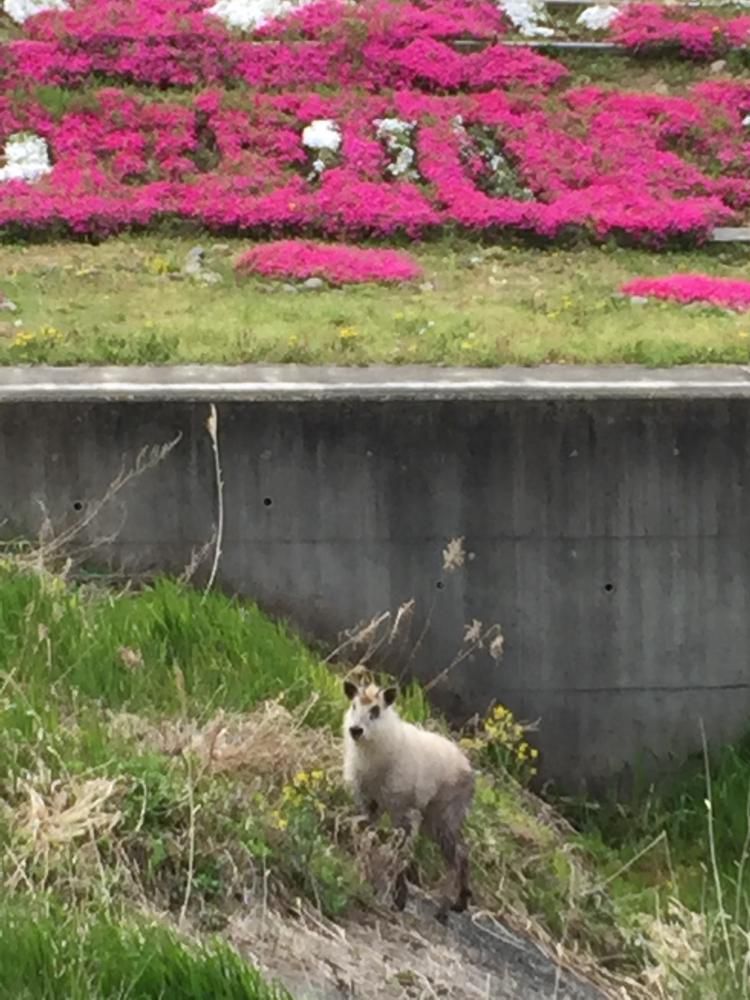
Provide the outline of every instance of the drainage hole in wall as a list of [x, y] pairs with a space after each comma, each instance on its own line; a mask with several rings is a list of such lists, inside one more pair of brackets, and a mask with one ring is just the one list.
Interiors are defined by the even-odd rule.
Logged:
[[273, 502], [271, 498], [269, 497], [265, 497], [263, 501], [264, 506], [269, 507], [271, 507]]
[[444, 584], [442, 580], [438, 580], [436, 583], [436, 587], [438, 590], [442, 590], [444, 588]]
[[72, 506], [75, 511], [80, 511], [83, 509], [83, 505], [82, 501], [78, 500], [77, 500], [75, 501], [74, 501]]
[[610, 583], [606, 583], [603, 588], [606, 593], [612, 593], [615, 589], [614, 584]]

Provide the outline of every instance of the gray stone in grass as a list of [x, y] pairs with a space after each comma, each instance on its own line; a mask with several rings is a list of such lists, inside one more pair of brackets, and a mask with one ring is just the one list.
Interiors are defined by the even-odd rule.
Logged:
[[326, 287], [326, 282], [322, 279], [318, 277], [311, 277], [302, 282], [301, 287], [306, 290], [319, 290]]
[[206, 250], [200, 246], [196, 246], [191, 249], [186, 256], [185, 262], [182, 269], [182, 273], [186, 276], [209, 284], [215, 284], [221, 282], [221, 275], [206, 268], [205, 263]]
[[630, 296], [630, 302], [632, 305], [641, 306], [648, 304], [649, 298], [642, 296]]
[[289, 283], [285, 283], [281, 286], [281, 290], [286, 293], [296, 294], [300, 291], [297, 286]]
[[419, 284], [419, 290], [426, 293], [431, 292], [435, 290], [435, 284], [431, 281], [427, 281]]
[[182, 268], [183, 272], [190, 275], [194, 275], [203, 269], [205, 265], [205, 249], [201, 246], [197, 246], [192, 248], [187, 254]]
[[14, 312], [18, 311], [18, 307], [15, 303], [8, 299], [6, 299], [0, 292], [0, 310], [11, 312]]

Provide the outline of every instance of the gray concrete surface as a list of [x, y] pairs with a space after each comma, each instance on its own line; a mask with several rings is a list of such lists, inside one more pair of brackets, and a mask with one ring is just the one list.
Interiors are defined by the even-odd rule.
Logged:
[[449, 368], [418, 366], [325, 367], [289, 365], [178, 365], [166, 367], [91, 367], [51, 368], [47, 366], [0, 368], [0, 403], [26, 401], [221, 401], [376, 399], [380, 400], [453, 399], [671, 398], [750, 397], [750, 366], [689, 366], [660, 370], [631, 366], [581, 366], [551, 365], [535, 368], [509, 366], [497, 369]]
[[[219, 581], [331, 643], [342, 630], [413, 597], [417, 608], [410, 635], [398, 649], [383, 651], [390, 665], [429, 679], [452, 662], [471, 620], [501, 623], [506, 648], [499, 664], [481, 651], [467, 658], [433, 690], [438, 703], [458, 720], [500, 698], [526, 719], [539, 719], [545, 775], [574, 788], [583, 778], [605, 783], [637, 760], [656, 767], [699, 747], [701, 718], [711, 740], [731, 740], [750, 722], [750, 550], [747, 543], [750, 478], [750, 376], [745, 368], [658, 371], [598, 370], [592, 373], [566, 368], [499, 372], [254, 369], [107, 370], [6, 370], [0, 373], [0, 516], [5, 534], [37, 532], [43, 506], [57, 525], [79, 516], [141, 447], [183, 436], [164, 464], [132, 483], [84, 533], [86, 542], [117, 533], [100, 555], [131, 571], [183, 569], [194, 549], [209, 541], [216, 516], [213, 458], [205, 425], [209, 400], [217, 398], [227, 521]], [[441, 553], [450, 538], [464, 536], [467, 559], [462, 569], [446, 574]]]

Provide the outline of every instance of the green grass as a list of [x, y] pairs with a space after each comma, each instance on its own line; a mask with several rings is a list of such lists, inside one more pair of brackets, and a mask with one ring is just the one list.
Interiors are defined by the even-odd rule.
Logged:
[[[162, 579], [137, 592], [69, 584], [50, 574], [28, 573], [10, 556], [0, 567], [0, 956], [0, 995], [36, 998], [102, 996], [271, 996], [236, 954], [212, 943], [246, 902], [247, 887], [268, 886], [269, 905], [284, 908], [297, 898], [334, 920], [368, 909], [383, 887], [369, 881], [393, 846], [387, 823], [366, 852], [348, 820], [354, 812], [337, 770], [341, 752], [335, 736], [345, 704], [339, 676], [286, 627], [270, 621], [250, 604]], [[632, 804], [565, 804], [577, 832], [544, 803], [515, 782], [502, 766], [526, 740], [516, 741], [470, 747], [482, 772], [469, 824], [477, 905], [533, 931], [553, 948], [560, 942], [580, 963], [641, 983], [634, 995], [739, 1000], [750, 995], [746, 964], [750, 923], [746, 841], [750, 740], [717, 754], [711, 765], [716, 867], [709, 852], [705, 774], [698, 760], [664, 788], [639, 792]], [[435, 892], [443, 869], [431, 845], [420, 842], [416, 850], [424, 886]], [[404, 714], [432, 725], [421, 690], [410, 688], [401, 699]], [[189, 946], [168, 928], [186, 915], [198, 943]], [[220, 726], [229, 734], [230, 756], [215, 747]], [[661, 994], [641, 984], [650, 969]], [[142, 965], [133, 962], [134, 940], [140, 943]], [[11, 952], [21, 957], [14, 966], [3, 960]], [[164, 913], [164, 928], [147, 916]]]
[[[14, 575], [0, 569], [0, 670], [23, 675], [27, 697], [35, 707], [47, 700], [51, 692], [72, 690], [109, 708], [149, 714], [207, 710], [220, 705], [228, 710], [244, 711], [264, 700], [281, 696], [291, 709], [316, 696], [310, 717], [313, 722], [337, 725], [340, 717], [341, 687], [332, 673], [285, 626], [269, 621], [258, 609], [213, 593], [205, 600], [200, 593], [165, 579], [138, 593], [69, 589], [53, 580], [44, 586], [39, 577]], [[144, 669], [126, 669], [121, 649], [135, 650], [144, 663]], [[43, 643], [33, 631], [41, 626], [45, 634]]]
[[27, 896], [6, 898], [0, 902], [0, 996], [20, 1000], [164, 1000], [168, 998], [194, 1000], [291, 1000], [285, 990], [268, 985], [257, 971], [241, 960], [230, 948], [218, 940], [207, 945], [189, 943], [162, 924], [140, 918], [116, 920], [100, 913], [70, 912], [45, 896], [32, 900]]
[[582, 844], [601, 866], [621, 926], [641, 929], [646, 915], [658, 915], [655, 925], [661, 946], [655, 950], [670, 972], [676, 993], [683, 1000], [702, 1000], [706, 997], [741, 1000], [750, 996], [750, 791], [750, 735], [737, 743], [688, 760], [678, 773], [656, 785], [637, 787], [630, 802], [566, 803], [566, 810], [580, 831]]
[[[71, 243], [0, 246], [1, 290], [20, 307], [18, 313], [0, 313], [0, 364], [284, 362], [356, 365], [378, 362], [473, 365], [630, 362], [654, 366], [710, 362], [747, 363], [750, 358], [750, 321], [745, 315], [665, 304], [636, 305], [613, 296], [628, 277], [700, 270], [722, 276], [739, 276], [746, 268], [750, 251], [741, 247], [657, 254], [616, 248], [553, 249], [479, 246], [449, 239], [410, 248], [423, 264], [430, 289], [381, 287], [290, 293], [256, 280], [235, 278], [231, 262], [249, 242], [242, 240], [213, 241], [151, 235], [115, 238], [99, 246]], [[208, 286], [175, 277], [190, 247], [201, 241], [209, 250], [209, 266], [223, 275], [223, 284]]]
[[[371, 903], [384, 886], [372, 885], [361, 869], [391, 851], [392, 838], [386, 823], [367, 856], [349, 821], [354, 811], [339, 777], [340, 748], [335, 738], [345, 706], [340, 678], [289, 630], [268, 620], [253, 606], [213, 593], [207, 598], [185, 586], [164, 579], [143, 590], [119, 593], [96, 587], [66, 585], [56, 577], [19, 571], [9, 558], [0, 572], [0, 888], [26, 886], [89, 912], [144, 904], [176, 916], [185, 910], [203, 931], [222, 929], [248, 888], [268, 881], [272, 901], [300, 897], [333, 919]], [[570, 849], [539, 803], [504, 772], [493, 744], [479, 789], [470, 824], [478, 899], [551, 938], [570, 925], [585, 952], [608, 952], [619, 938], [605, 905], [578, 892], [594, 878], [582, 853]], [[401, 693], [401, 712], [410, 719], [427, 720], [424, 694], [414, 686]], [[435, 886], [443, 873], [433, 850], [419, 846], [425, 884]], [[233, 758], [206, 755], [220, 725], [231, 734]], [[42, 833], [35, 836], [28, 816], [35, 801]], [[83, 850], [89, 828], [96, 833], [96, 852]], [[74, 817], [83, 809], [89, 826], [76, 827]]]

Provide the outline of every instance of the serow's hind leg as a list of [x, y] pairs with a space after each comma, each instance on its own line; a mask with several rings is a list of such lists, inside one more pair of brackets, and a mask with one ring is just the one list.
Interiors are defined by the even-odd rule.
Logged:
[[456, 900], [451, 907], [454, 912], [464, 912], [467, 908], [472, 896], [472, 894], [469, 884], [469, 856], [468, 847], [463, 838], [459, 838], [456, 844], [455, 853], [455, 861], [458, 884], [458, 894]]
[[448, 911], [465, 912], [472, 895], [469, 885], [469, 860], [468, 847], [460, 835], [441, 831], [436, 838], [441, 851], [446, 861], [456, 873], [458, 893], [454, 901], [446, 900], [442, 903], [436, 915], [437, 919], [443, 922], [447, 919]]
[[408, 898], [408, 888], [405, 870], [401, 870], [396, 879], [393, 897], [393, 904], [395, 909], [399, 911], [403, 911], [406, 905]]

